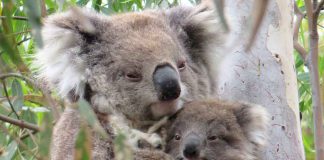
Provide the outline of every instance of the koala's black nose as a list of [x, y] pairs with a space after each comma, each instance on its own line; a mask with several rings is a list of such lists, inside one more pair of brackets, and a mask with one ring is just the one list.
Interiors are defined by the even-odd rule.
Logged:
[[181, 91], [180, 84], [179, 80], [180, 82], [179, 76], [175, 69], [168, 65], [164, 65], [162, 66], [158, 66], [155, 71], [153, 75], [153, 81], [156, 91], [157, 91], [159, 100], [164, 101], [168, 101], [176, 99], [179, 97]]
[[184, 157], [186, 157], [188, 159], [195, 159], [199, 157], [200, 151], [199, 146], [200, 148], [200, 142], [198, 138], [196, 137], [190, 137], [185, 141], [189, 142], [185, 144], [185, 149], [184, 147], [183, 153]]

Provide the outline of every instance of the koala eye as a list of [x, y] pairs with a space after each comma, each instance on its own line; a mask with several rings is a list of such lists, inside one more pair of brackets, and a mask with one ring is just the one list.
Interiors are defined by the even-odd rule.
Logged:
[[181, 138], [181, 136], [177, 134], [174, 136], [175, 141], [176, 139], [178, 142]]
[[141, 81], [142, 77], [142, 75], [136, 72], [128, 72], [130, 73], [126, 73], [125, 77], [127, 77], [125, 78], [132, 82], [137, 82]]
[[209, 136], [207, 139], [210, 141], [214, 141], [220, 138], [216, 136]]
[[186, 67], [186, 61], [180, 61], [177, 66], [179, 70], [179, 71], [183, 71]]

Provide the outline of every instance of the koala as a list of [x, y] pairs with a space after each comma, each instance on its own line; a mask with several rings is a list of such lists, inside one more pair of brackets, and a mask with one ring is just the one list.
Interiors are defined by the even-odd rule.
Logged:
[[193, 160], [252, 160], [261, 159], [260, 154], [267, 141], [268, 114], [262, 106], [252, 104], [227, 102], [215, 100], [207, 100], [205, 101], [195, 101], [185, 104], [183, 109], [171, 120], [171, 124], [167, 130], [167, 138], [166, 153], [170, 154], [175, 160], [184, 160], [188, 159]]
[[[39, 78], [45, 81], [51, 89], [56, 90], [61, 97], [71, 103], [75, 103], [81, 98], [87, 100], [98, 117], [101, 124], [111, 136], [111, 140], [118, 129], [131, 134], [138, 138], [143, 138], [155, 145], [161, 140], [154, 134], [146, 134], [152, 124], [165, 116], [172, 115], [182, 108], [183, 104], [188, 101], [213, 96], [216, 88], [217, 66], [224, 55], [223, 48], [225, 34], [212, 7], [204, 4], [193, 7], [177, 7], [165, 10], [148, 10], [140, 12], [118, 14], [110, 16], [102, 15], [86, 9], [74, 8], [68, 11], [52, 15], [45, 19], [42, 34], [44, 45], [38, 52], [34, 63], [39, 67]], [[57, 159], [69, 157], [73, 157], [73, 148], [79, 125], [79, 117], [76, 110], [70, 109], [64, 112], [54, 128], [52, 146], [52, 159]], [[100, 148], [111, 150], [111, 143], [95, 140], [93, 157], [114, 157], [113, 154], [102, 156]], [[135, 138], [135, 147], [137, 139]]]

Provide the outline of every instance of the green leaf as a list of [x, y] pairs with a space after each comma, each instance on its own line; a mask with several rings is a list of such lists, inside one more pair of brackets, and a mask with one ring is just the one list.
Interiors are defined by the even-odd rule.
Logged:
[[100, 7], [101, 12], [107, 15], [111, 15], [115, 13], [115, 11], [109, 7], [105, 7], [101, 6]]
[[36, 122], [35, 116], [36, 117], [34, 113], [30, 111], [32, 110], [28, 109], [26, 111], [25, 109], [22, 113], [22, 117], [21, 115], [22, 119], [23, 119], [28, 122], [35, 124]]
[[115, 138], [114, 143], [115, 159], [118, 160], [124, 160], [133, 159], [132, 154], [133, 156], [132, 151], [129, 145], [126, 144], [126, 137], [125, 135], [121, 133], [117, 133], [116, 137]]
[[95, 10], [99, 12], [101, 8], [102, 0], [92, 0], [92, 6]]
[[91, 139], [91, 131], [90, 133], [89, 128], [84, 125], [82, 125], [82, 127], [79, 132], [76, 140], [75, 149], [75, 159], [84, 160], [89, 160], [91, 156], [91, 144], [92, 146]]
[[[37, 133], [38, 139], [37, 144], [38, 144], [40, 149], [39, 150], [39, 154], [43, 157], [48, 157], [49, 153], [50, 143], [49, 143], [51, 140], [52, 131], [53, 123], [52, 125], [53, 119], [52, 114], [48, 113], [42, 113], [42, 118], [40, 123], [41, 127], [41, 131], [38, 135]], [[46, 159], [50, 159], [48, 158], [43, 158]]]
[[17, 143], [14, 141], [12, 141], [7, 147], [5, 150], [5, 153], [4, 154], [0, 156], [0, 160], [12, 160], [14, 155], [15, 155], [15, 154], [17, 150]]
[[308, 83], [309, 85], [310, 81], [309, 73], [301, 73], [297, 75], [298, 80], [302, 81], [304, 83]]
[[26, 12], [28, 19], [28, 21], [32, 27], [34, 35], [34, 38], [39, 48], [42, 48], [43, 44], [41, 34], [41, 14], [39, 1], [31, 0], [26, 0], [25, 2]]
[[102, 138], [107, 138], [107, 134], [103, 128], [101, 126], [97, 118], [97, 117], [94, 112], [90, 105], [86, 100], [82, 99], [81, 98], [78, 102], [79, 109], [80, 115], [90, 126], [92, 128], [102, 136], [104, 137]]
[[12, 96], [16, 97], [15, 98], [13, 102], [13, 105], [16, 111], [20, 111], [22, 108], [24, 101], [22, 89], [22, 87], [19, 81], [15, 79], [14, 79], [12, 83]]
[[90, 0], [79, 0], [75, 3], [80, 6], [84, 6], [87, 5]]

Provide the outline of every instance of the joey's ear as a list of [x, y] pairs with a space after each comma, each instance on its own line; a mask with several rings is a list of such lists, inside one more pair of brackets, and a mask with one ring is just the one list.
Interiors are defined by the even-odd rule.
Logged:
[[250, 141], [258, 146], [263, 146], [266, 144], [267, 140], [267, 130], [269, 123], [269, 116], [265, 108], [259, 105], [253, 104], [242, 104], [238, 107], [234, 108], [234, 115], [236, 116], [237, 120], [243, 131], [246, 135]]
[[42, 29], [42, 35], [44, 42], [44, 46], [37, 52], [34, 64], [39, 70], [39, 77], [46, 82], [53, 88], [58, 89], [60, 96], [65, 97], [69, 96], [75, 97], [83, 96], [87, 74], [85, 63], [80, 57], [81, 45], [95, 34], [96, 30], [95, 26], [93, 23], [97, 17], [97, 13], [83, 9], [77, 8], [73, 8], [68, 11], [63, 13], [58, 13], [50, 16], [44, 21], [44, 25]]

